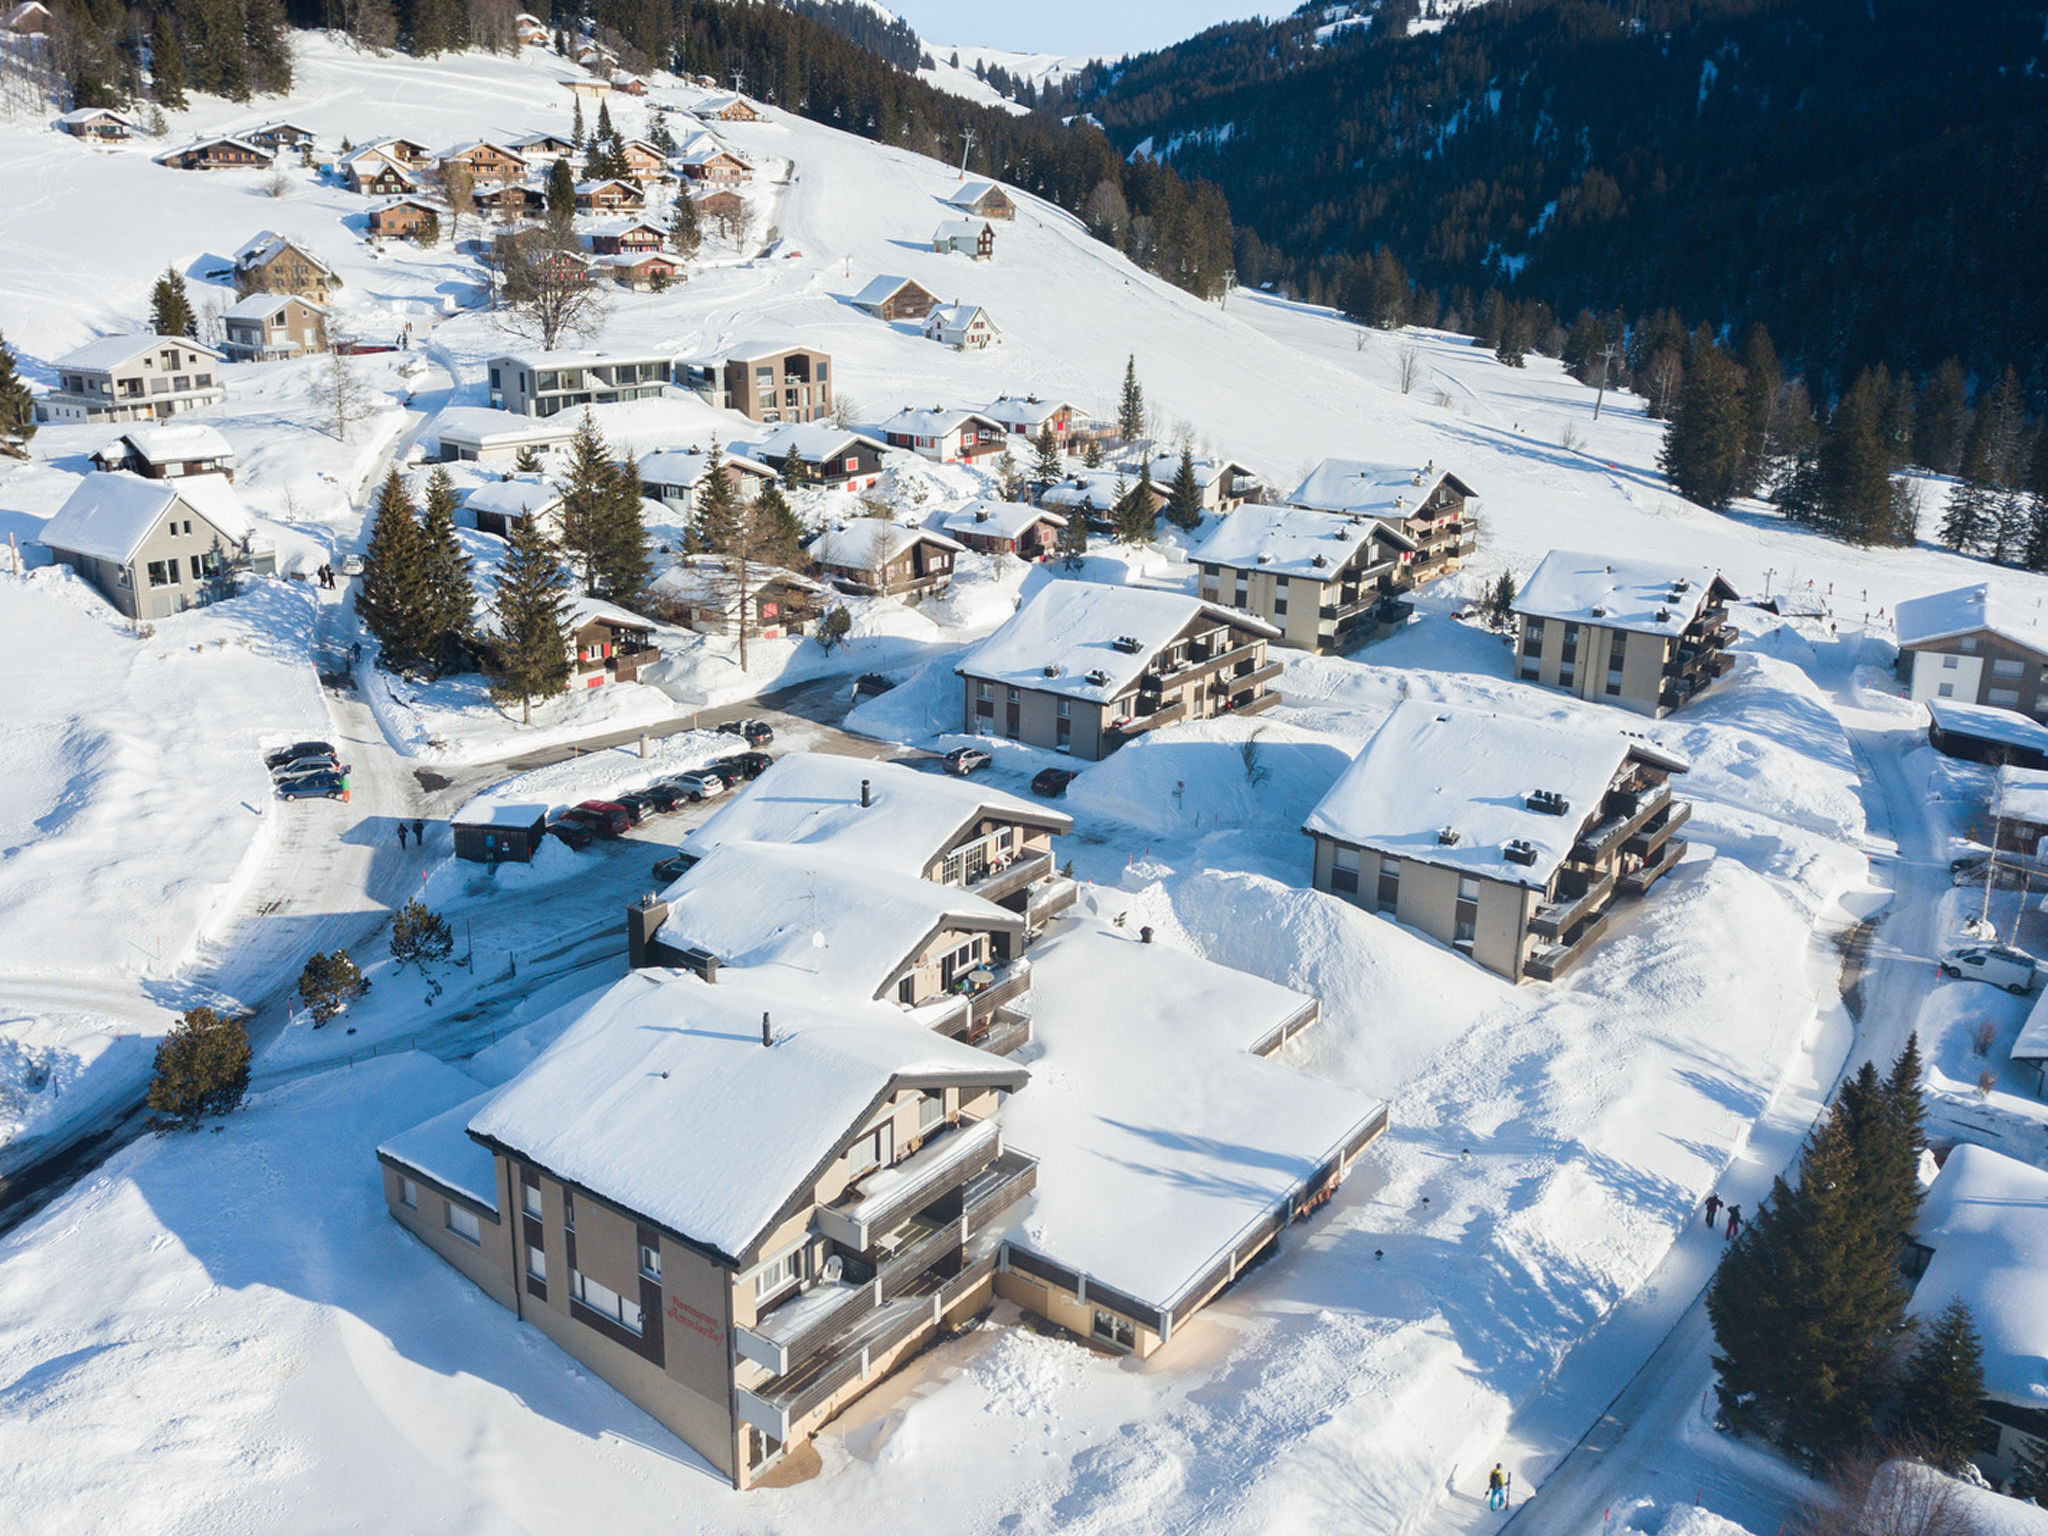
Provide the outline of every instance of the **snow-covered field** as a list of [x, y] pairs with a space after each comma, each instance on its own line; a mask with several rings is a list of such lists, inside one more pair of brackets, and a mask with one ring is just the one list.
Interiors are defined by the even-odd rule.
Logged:
[[[957, 177], [945, 166], [780, 116], [719, 131], [789, 179], [758, 191], [778, 254], [716, 257], [669, 294], [619, 296], [599, 344], [697, 354], [783, 333], [826, 349], [857, 417], [1032, 391], [1108, 414], [1128, 354], [1166, 431], [1243, 460], [1284, 491], [1324, 454], [1451, 466], [1483, 496], [1480, 556], [1421, 603], [1413, 626], [1351, 661], [1293, 656], [1248, 768], [1242, 723], [1150, 736], [1073, 784], [1071, 857], [1095, 911], [1153, 925], [1162, 940], [1322, 996], [1324, 1017], [1289, 1059], [1393, 1102], [1394, 1126], [1333, 1205], [1143, 1366], [1003, 1326], [940, 1347], [860, 1402], [822, 1439], [823, 1475], [786, 1491], [732, 1495], [666, 1434], [482, 1297], [383, 1217], [372, 1146], [502, 1076], [551, 1025], [500, 1042], [467, 1073], [413, 1054], [287, 1081], [329, 1048], [288, 1030], [258, 1067], [264, 1095], [217, 1134], [141, 1141], [0, 1246], [0, 1527], [35, 1531], [554, 1530], [1408, 1530], [1462, 1508], [1501, 1434], [1574, 1346], [1654, 1276], [1791, 1075], [1830, 1080], [1845, 1043], [1825, 1032], [1835, 931], [1867, 897], [1865, 754], [1877, 749], [1922, 778], [1913, 713], [1884, 694], [1882, 618], [1901, 598], [1982, 577], [1980, 565], [1931, 550], [1853, 551], [1751, 510], [1719, 516], [1677, 500], [1654, 471], [1661, 428], [1620, 396], [1592, 423], [1590, 395], [1543, 358], [1511, 371], [1454, 335], [1362, 333], [1333, 314], [1244, 292], [1206, 306], [1135, 270], [1060, 212], [1027, 198], [986, 267], [921, 250]], [[340, 611], [285, 581], [134, 640], [87, 589], [48, 571], [0, 581], [6, 708], [0, 735], [0, 1139], [120, 1029], [161, 1028], [203, 941], [241, 911], [281, 816], [333, 814], [341, 837], [390, 838], [340, 807], [270, 804], [256, 747], [327, 728], [314, 656], [342, 637]], [[1687, 861], [1561, 985], [1513, 988], [1402, 928], [1310, 891], [1302, 817], [1386, 713], [1411, 696], [1561, 720], [1599, 712], [1513, 683], [1505, 644], [1451, 615], [1502, 567], [1525, 575], [1550, 547], [1605, 549], [1721, 568], [1745, 597], [1797, 589], [1832, 616], [1786, 621], [1744, 608], [1738, 670], [1692, 710], [1645, 729], [1692, 760]], [[442, 402], [483, 403], [482, 362], [515, 343], [466, 302], [478, 280], [469, 256], [363, 245], [358, 200], [301, 172], [283, 200], [243, 173], [182, 174], [20, 123], [0, 123], [0, 325], [33, 376], [98, 330], [136, 327], [166, 262], [201, 278], [261, 227], [297, 235], [342, 272], [336, 325], [368, 336], [413, 320], [431, 366], [414, 401], [338, 442], [312, 424], [308, 367], [233, 368], [216, 422], [244, 457], [243, 492], [301, 566], [360, 545], [361, 488]], [[528, 733], [459, 688], [365, 685], [392, 750], [458, 765], [593, 731], [620, 731], [824, 672], [882, 670], [911, 681], [854, 711], [849, 727], [890, 742], [939, 744], [958, 719], [952, 656], [1044, 575], [975, 561], [944, 602], [863, 606], [848, 649], [757, 642], [744, 678], [721, 644], [678, 635], [652, 686], [567, 702]], [[607, 974], [565, 967], [529, 989], [497, 969], [553, 933], [600, 952], [641, 877], [638, 844], [603, 865], [562, 863], [505, 880], [418, 865], [432, 899], [476, 922], [479, 965], [438, 1005], [394, 982], [345, 1027], [462, 1056]], [[301, 34], [299, 94], [246, 110], [208, 101], [178, 120], [179, 133], [288, 114], [333, 140], [566, 131], [570, 104], [550, 58], [377, 59]], [[881, 271], [990, 308], [1005, 343], [957, 354], [852, 310], [845, 298]], [[29, 540], [96, 445], [71, 428], [36, 439], [37, 461], [0, 471], [0, 529]], [[640, 451], [749, 432], [692, 400], [600, 413], [612, 440]], [[915, 516], [988, 490], [980, 472], [896, 469], [889, 488]], [[1186, 586], [1191, 567], [1167, 556], [1101, 556], [1089, 578]], [[361, 900], [360, 874], [269, 870], [308, 900]], [[1018, 789], [1041, 758], [1006, 748], [990, 776]], [[1718, 1530], [1665, 1504], [1636, 1529]], [[1418, 349], [1423, 382], [1399, 391], [1402, 348]], [[1958, 1088], [1972, 1075], [1946, 1044], [1935, 1065]]]

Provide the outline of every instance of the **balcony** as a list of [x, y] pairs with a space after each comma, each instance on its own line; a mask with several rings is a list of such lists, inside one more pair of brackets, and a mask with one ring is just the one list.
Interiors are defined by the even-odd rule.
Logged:
[[988, 864], [978, 878], [962, 882], [961, 889], [996, 904], [1052, 874], [1053, 864], [1050, 852], [1014, 858], [1002, 865]]
[[[977, 967], [962, 978], [968, 1009], [967, 1037], [971, 1038], [987, 1026], [999, 1009], [1028, 993], [1032, 985], [1031, 962], [1027, 959], [1020, 958], [992, 966]], [[985, 972], [988, 980], [979, 983], [968, 979]]]
[[1661, 850], [1641, 868], [1621, 878], [1620, 887], [1624, 893], [1635, 896], [1645, 895], [1653, 885], [1682, 859], [1689, 846], [1684, 840], [1673, 839], [1664, 843]]
[[[1528, 922], [1529, 933], [1539, 938], [1554, 939], [1596, 911], [1614, 892], [1617, 876], [1611, 871], [1605, 871], [1590, 881], [1581, 892], [1538, 905]], [[1561, 882], [1571, 879], [1580, 872], [1566, 871], [1560, 878]]]
[[1173, 705], [1133, 717], [1126, 717], [1112, 722], [1108, 728], [1108, 734], [1117, 738], [1125, 739], [1159, 727], [1180, 722], [1187, 714], [1185, 703], [1177, 700]]
[[992, 1055], [1006, 1057], [1013, 1054], [1031, 1039], [1031, 1019], [1026, 1015], [1010, 1008], [999, 1008], [979, 1030], [972, 1030], [964, 1037], [966, 1042]]
[[1603, 913], [1585, 924], [1582, 930], [1569, 943], [1546, 946], [1533, 951], [1524, 964], [1524, 975], [1531, 979], [1547, 981], [1554, 980], [1575, 964], [1594, 943], [1605, 934], [1610, 922], [1609, 916]]
[[1259, 686], [1277, 679], [1285, 669], [1281, 662], [1272, 661], [1242, 673], [1235, 673], [1218, 681], [1227, 685], [1225, 691], [1234, 693], [1246, 687]]
[[1222, 712], [1241, 717], [1262, 713], [1281, 704], [1281, 695], [1276, 692], [1265, 692], [1242, 704], [1225, 706]]
[[1025, 912], [1027, 926], [1031, 929], [1041, 928], [1047, 921], [1075, 905], [1078, 899], [1078, 886], [1075, 881], [1064, 877], [1049, 879], [1031, 889]]
[[1645, 823], [1672, 804], [1668, 785], [1660, 784], [1637, 789], [1610, 792], [1603, 803], [1604, 819], [1575, 844], [1570, 857], [1576, 863], [1597, 864], [1611, 857], [1626, 840], [1641, 830]]
[[968, 1121], [932, 1137], [916, 1152], [900, 1162], [867, 1174], [854, 1190], [829, 1207], [820, 1207], [816, 1216], [817, 1231], [855, 1252], [866, 1252], [880, 1236], [907, 1216], [973, 1176], [997, 1157], [1001, 1149], [998, 1129], [994, 1120]]
[[1680, 801], [1670, 804], [1666, 812], [1643, 826], [1623, 843], [1623, 852], [1634, 857], [1648, 858], [1669, 839], [1670, 835], [1687, 822], [1692, 812], [1691, 802]]

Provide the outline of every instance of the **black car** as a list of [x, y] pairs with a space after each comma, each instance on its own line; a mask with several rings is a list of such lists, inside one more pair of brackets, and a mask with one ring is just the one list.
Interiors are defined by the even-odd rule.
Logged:
[[1079, 771], [1059, 768], [1045, 768], [1034, 776], [1031, 782], [1032, 793], [1049, 798], [1063, 796], [1072, 780], [1079, 776]]
[[333, 799], [343, 799], [348, 793], [347, 780], [340, 773], [316, 773], [302, 775], [279, 783], [276, 792], [280, 798], [293, 799], [323, 797]]
[[756, 719], [725, 722], [717, 727], [719, 733], [741, 736], [750, 747], [758, 748], [773, 742], [775, 732], [767, 722]]
[[333, 759], [337, 758], [336, 748], [330, 742], [309, 740], [295, 743], [289, 746], [265, 754], [264, 761], [266, 768], [274, 772], [302, 758], [314, 757]]
[[892, 690], [897, 685], [883, 674], [869, 673], [860, 676], [855, 683], [853, 689], [853, 697], [856, 702], [868, 697], [884, 694]]
[[638, 797], [651, 803], [654, 809], [663, 813], [675, 811], [687, 798], [687, 794], [670, 781], [660, 780], [637, 792]]
[[751, 751], [722, 758], [713, 762], [710, 767], [725, 777], [731, 783], [757, 778], [772, 765], [773, 759], [768, 753]]
[[678, 880], [697, 860], [678, 852], [655, 863], [652, 867], [652, 873], [654, 878], [666, 884]]
[[596, 840], [597, 832], [584, 821], [565, 818], [550, 822], [546, 829], [547, 833], [555, 837], [570, 848], [580, 850], [588, 847]]
[[650, 815], [665, 809], [650, 795], [644, 791], [622, 794], [614, 797], [614, 803], [624, 806], [632, 817], [634, 824], [638, 825]]

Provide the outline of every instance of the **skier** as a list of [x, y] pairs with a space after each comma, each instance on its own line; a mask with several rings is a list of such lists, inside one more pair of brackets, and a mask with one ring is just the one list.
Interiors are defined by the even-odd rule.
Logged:
[[1715, 1226], [1718, 1212], [1724, 1203], [1719, 1196], [1718, 1192], [1710, 1193], [1705, 1203], [1705, 1224], [1710, 1229]]
[[1505, 1507], [1505, 1491], [1506, 1485], [1501, 1466], [1497, 1463], [1489, 1474], [1488, 1483], [1488, 1507], [1497, 1511]]
[[1725, 1234], [1726, 1240], [1731, 1242], [1738, 1236], [1742, 1226], [1740, 1207], [1736, 1205], [1729, 1205]]

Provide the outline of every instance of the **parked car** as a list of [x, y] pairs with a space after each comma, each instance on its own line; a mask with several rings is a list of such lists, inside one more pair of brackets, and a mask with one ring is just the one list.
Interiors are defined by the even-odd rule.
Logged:
[[651, 803], [654, 809], [664, 813], [674, 811], [688, 796], [669, 779], [655, 781], [637, 794]]
[[769, 754], [757, 751], [750, 751], [718, 759], [710, 765], [731, 783], [757, 778], [771, 766], [774, 760]]
[[277, 796], [286, 799], [317, 798], [341, 799], [347, 794], [347, 781], [340, 772], [309, 773], [280, 783], [276, 787]]
[[654, 878], [666, 884], [677, 880], [697, 861], [679, 852], [655, 863], [651, 868]]
[[620, 837], [634, 825], [632, 814], [626, 807], [609, 801], [591, 800], [580, 803], [564, 812], [562, 819], [566, 821], [578, 821], [588, 826], [596, 835], [611, 838]]
[[711, 769], [702, 769], [694, 772], [677, 775], [672, 782], [683, 788], [688, 797], [695, 802], [725, 793], [729, 786], [722, 775]]
[[298, 760], [310, 757], [336, 758], [336, 750], [332, 744], [324, 741], [307, 740], [267, 753], [264, 758], [265, 766], [274, 772], [281, 768]]
[[1997, 945], [1977, 945], [1950, 950], [1941, 961], [1942, 973], [1952, 978], [1980, 980], [2002, 987], [2011, 992], [2024, 995], [2032, 990], [2036, 969], [2035, 958], [2019, 950]]
[[566, 817], [548, 823], [546, 831], [570, 848], [577, 850], [587, 848], [596, 840], [597, 832], [583, 820]]
[[773, 742], [775, 732], [767, 722], [755, 718], [724, 723], [716, 727], [719, 733], [741, 736], [750, 747], [758, 748]]
[[615, 803], [624, 806], [632, 816], [635, 825], [640, 824], [650, 815], [671, 807], [663, 807], [651, 796], [642, 790], [618, 795]]
[[993, 758], [986, 750], [972, 746], [961, 746], [946, 753], [943, 760], [946, 772], [955, 776], [965, 777], [989, 765]]
[[885, 675], [874, 673], [860, 675], [853, 687], [853, 697], [856, 702], [868, 697], [884, 694], [892, 690], [897, 685]]
[[343, 575], [352, 577], [362, 575], [365, 568], [363, 557], [357, 554], [351, 554], [344, 557], [340, 568]]
[[1050, 767], [1040, 771], [1031, 781], [1031, 790], [1039, 796], [1050, 798], [1063, 796], [1072, 780], [1079, 776], [1078, 771]]
[[312, 773], [325, 772], [344, 774], [349, 771], [349, 766], [341, 763], [331, 752], [301, 757], [271, 769], [273, 778], [279, 781]]

